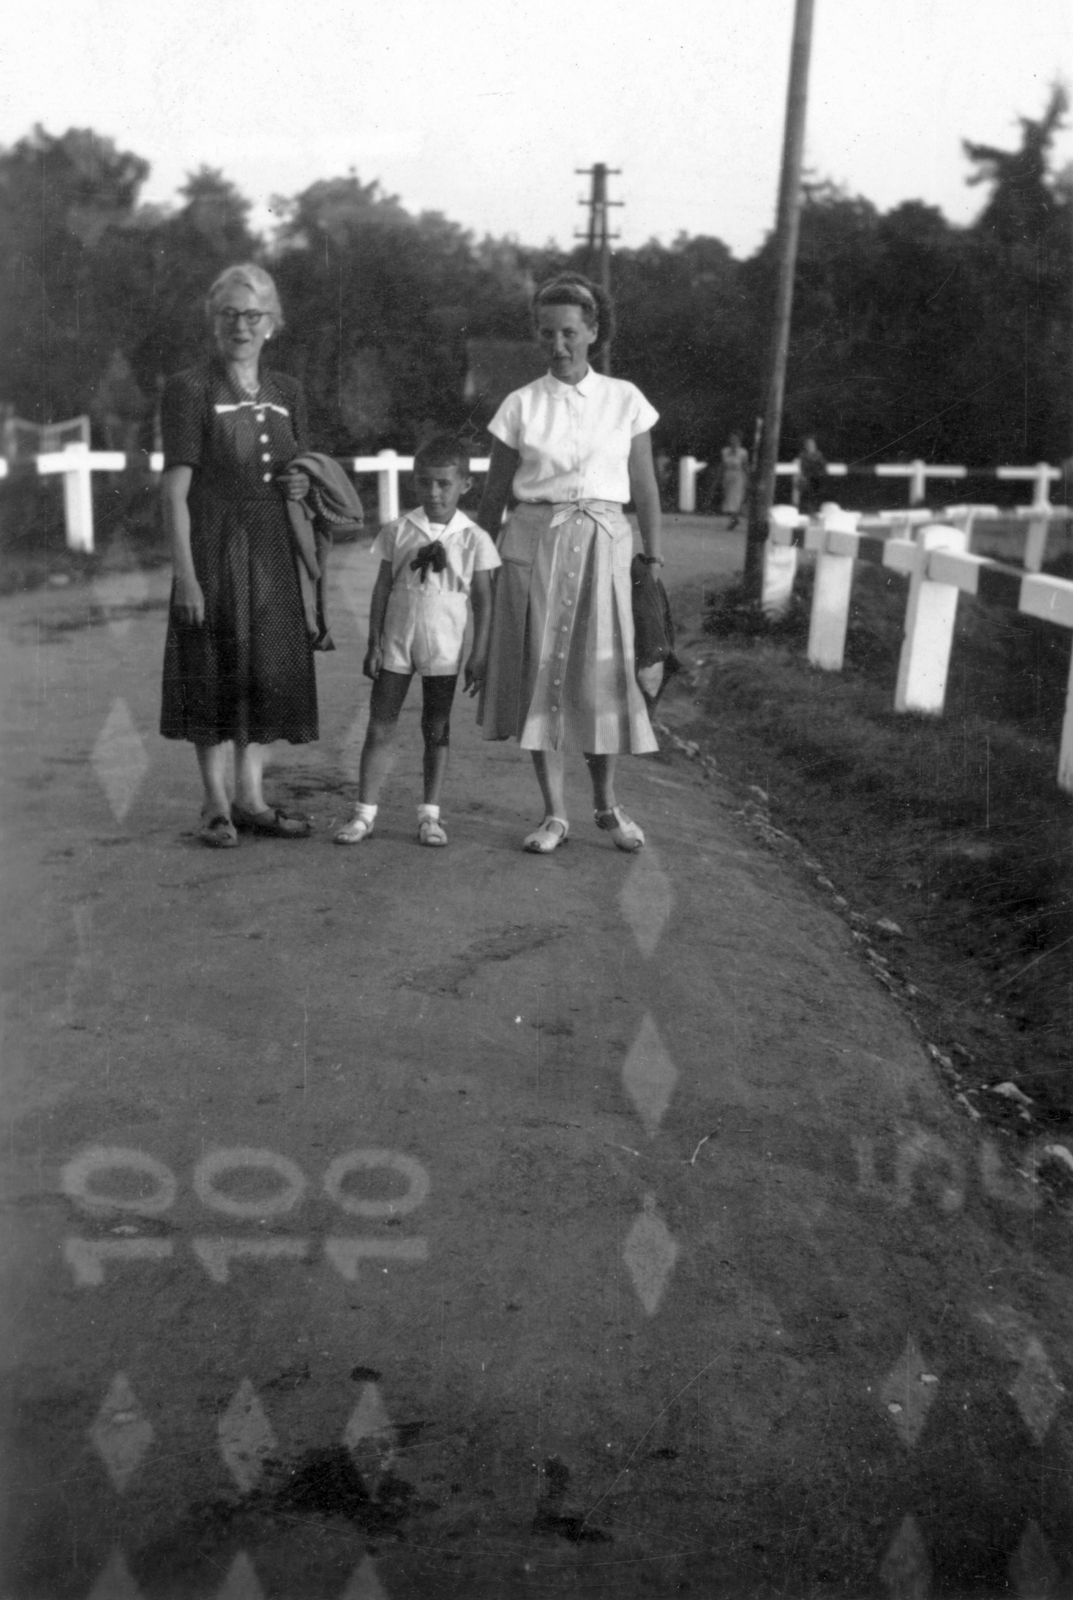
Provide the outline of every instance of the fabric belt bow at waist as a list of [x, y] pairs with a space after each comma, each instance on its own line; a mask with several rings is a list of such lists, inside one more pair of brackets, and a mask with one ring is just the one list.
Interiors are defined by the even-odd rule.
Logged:
[[438, 573], [445, 570], [447, 563], [446, 552], [442, 541], [437, 539], [422, 547], [410, 564], [411, 570], [420, 571], [422, 584], [425, 582], [429, 568]]
[[[566, 522], [577, 513], [587, 516], [612, 538], [618, 536], [622, 529], [622, 507], [620, 503], [597, 499], [584, 499], [574, 502], [554, 502], [550, 527], [554, 528]], [[618, 519], [618, 526], [612, 525], [612, 517]]]

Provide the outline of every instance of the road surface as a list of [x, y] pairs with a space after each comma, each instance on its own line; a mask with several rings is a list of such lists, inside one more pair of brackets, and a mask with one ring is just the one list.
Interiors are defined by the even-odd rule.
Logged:
[[[418, 697], [404, 711], [401, 760], [371, 841], [344, 852], [329, 841], [352, 796], [369, 692], [359, 670], [372, 563], [363, 544], [336, 554], [332, 654], [319, 658], [322, 743], [280, 751], [270, 790], [314, 815], [316, 837], [210, 853], [194, 839], [198, 794], [191, 752], [156, 735], [166, 577], [138, 572], [0, 601], [3, 697], [5, 1330], [5, 1600], [425, 1600], [545, 1596], [1060, 1595], [1073, 1572], [1068, 1211], [1041, 1196], [948, 1101], [912, 1023], [868, 973], [846, 923], [744, 826], [739, 799], [674, 752], [624, 763], [622, 799], [648, 832], [649, 848], [628, 858], [593, 826], [581, 770], [573, 772], [571, 845], [544, 860], [518, 849], [541, 812], [526, 757], [475, 736], [471, 701], [457, 705], [443, 852], [417, 847]], [[671, 587], [732, 566], [736, 549], [707, 522], [673, 524]], [[690, 715], [686, 688], [665, 715]]]

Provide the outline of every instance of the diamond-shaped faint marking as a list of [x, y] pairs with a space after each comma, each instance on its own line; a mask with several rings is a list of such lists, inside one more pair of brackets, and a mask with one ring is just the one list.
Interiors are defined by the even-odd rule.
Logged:
[[624, 1086], [650, 1137], [654, 1136], [665, 1113], [679, 1075], [663, 1044], [651, 1015], [645, 1013], [638, 1034], [625, 1059], [622, 1072]]
[[251, 1561], [244, 1551], [240, 1551], [230, 1568], [224, 1583], [217, 1595], [216, 1600], [264, 1600], [264, 1594]]
[[220, 1418], [218, 1428], [221, 1453], [241, 1492], [248, 1493], [260, 1477], [267, 1459], [277, 1447], [277, 1440], [259, 1400], [249, 1380], [244, 1378], [229, 1405]]
[[901, 1356], [881, 1387], [879, 1395], [887, 1416], [907, 1448], [912, 1449], [919, 1438], [936, 1395], [938, 1386], [934, 1376], [923, 1361], [913, 1339], [910, 1335]]
[[1038, 1338], [1033, 1335], [1026, 1340], [1021, 1367], [1009, 1392], [1017, 1405], [1023, 1419], [1037, 1445], [1042, 1444], [1066, 1391], [1056, 1376], [1045, 1351]]
[[372, 1558], [366, 1555], [355, 1570], [339, 1600], [390, 1600], [379, 1578]]
[[142, 1600], [142, 1596], [130, 1573], [121, 1551], [116, 1547], [89, 1594], [86, 1600]]
[[910, 1514], [905, 1517], [880, 1566], [880, 1578], [891, 1600], [927, 1600], [931, 1586], [931, 1568], [926, 1546], [915, 1518]]
[[652, 956], [669, 919], [673, 903], [673, 888], [654, 848], [650, 847], [636, 853], [619, 896], [621, 910], [643, 955], [648, 959]]
[[1043, 1534], [1036, 1522], [1030, 1518], [1017, 1550], [1010, 1559], [1008, 1570], [1018, 1596], [1023, 1600], [1049, 1600], [1058, 1593], [1060, 1571]]
[[623, 1251], [623, 1258], [646, 1312], [652, 1316], [658, 1307], [678, 1254], [678, 1245], [663, 1221], [656, 1213], [654, 1195], [648, 1192], [644, 1197], [642, 1214], [636, 1218], [627, 1236]]
[[121, 1493], [147, 1451], [154, 1436], [154, 1431], [124, 1375], [120, 1373], [115, 1377], [90, 1430], [91, 1440], [102, 1459], [115, 1488]]
[[124, 700], [117, 697], [94, 745], [91, 755], [91, 764], [104, 790], [117, 821], [122, 821], [130, 808], [150, 763], [144, 742], [139, 734]]
[[378, 1386], [374, 1383], [365, 1383], [357, 1404], [348, 1421], [343, 1437], [343, 1442], [352, 1455], [366, 1457], [372, 1452], [384, 1466], [393, 1458], [397, 1436], [395, 1427], [386, 1410]]

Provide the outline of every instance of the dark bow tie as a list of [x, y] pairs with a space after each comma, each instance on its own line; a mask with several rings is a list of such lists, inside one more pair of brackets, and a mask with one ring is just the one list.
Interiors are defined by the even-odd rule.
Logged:
[[447, 562], [446, 552], [442, 541], [437, 539], [418, 550], [417, 554], [410, 564], [411, 570], [420, 571], [421, 575], [421, 581], [424, 582], [430, 567], [437, 574], [445, 569]]

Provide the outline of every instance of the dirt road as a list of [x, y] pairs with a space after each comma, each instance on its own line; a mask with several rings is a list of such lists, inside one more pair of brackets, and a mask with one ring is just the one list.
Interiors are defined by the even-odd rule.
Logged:
[[[651, 845], [630, 859], [597, 832], [576, 770], [570, 847], [543, 861], [517, 848], [539, 811], [525, 758], [476, 738], [470, 701], [456, 711], [445, 851], [420, 850], [413, 835], [419, 752], [417, 699], [404, 713], [403, 755], [373, 840], [345, 852], [329, 842], [352, 791], [368, 696], [359, 668], [372, 562], [350, 546], [334, 570], [336, 653], [319, 659], [323, 742], [281, 754], [273, 792], [315, 816], [316, 837], [209, 853], [192, 838], [198, 794], [190, 752], [155, 735], [166, 582], [160, 572], [0, 601], [4, 749], [6, 1322], [4, 1338], [7, 1487], [4, 1600], [372, 1600], [376, 1597], [974, 1595], [1066, 1593], [1072, 1567], [1068, 1224], [947, 1101], [913, 1027], [864, 967], [848, 927], [745, 828], [736, 798], [676, 754], [626, 763], [621, 794]], [[735, 551], [701, 522], [673, 529], [672, 587], [729, 565]]]

